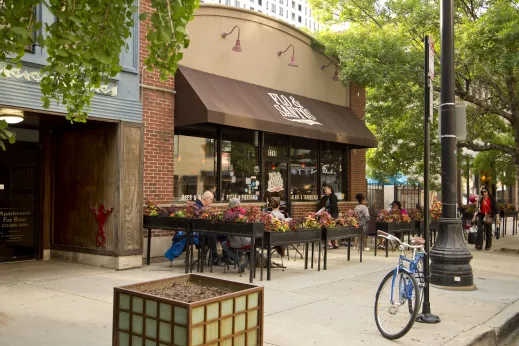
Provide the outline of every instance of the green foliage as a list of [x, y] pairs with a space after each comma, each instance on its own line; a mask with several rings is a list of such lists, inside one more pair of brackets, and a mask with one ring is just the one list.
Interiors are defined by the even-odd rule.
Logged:
[[6, 121], [2, 120], [0, 120], [0, 147], [4, 152], [6, 149], [4, 141], [8, 141], [10, 144], [14, 144], [16, 139], [13, 133], [7, 130], [8, 125]]
[[[368, 175], [378, 179], [395, 176], [400, 173], [416, 178], [422, 175], [423, 159], [423, 89], [424, 59], [423, 36], [430, 35], [435, 43], [436, 56], [440, 53], [439, 1], [415, 0], [310, 0], [314, 13], [318, 13], [328, 24], [348, 20], [350, 24], [350, 29], [340, 33], [324, 32], [319, 35], [315, 47], [323, 46], [326, 53], [337, 57], [340, 63], [341, 81], [345, 84], [352, 80], [366, 87], [367, 95], [366, 121], [379, 140], [379, 147], [368, 151]], [[456, 96], [467, 103], [468, 139], [458, 145], [477, 151], [497, 151], [491, 156], [502, 158], [504, 162], [519, 164], [519, 65], [519, 6], [516, 1], [504, 0], [455, 1]], [[437, 111], [431, 128], [431, 166], [433, 174], [440, 174], [440, 147], [438, 137]], [[435, 59], [434, 99], [436, 105], [439, 98], [440, 65], [439, 59]], [[496, 170], [509, 171], [509, 165], [495, 163]]]
[[[36, 44], [46, 49], [48, 65], [42, 68], [44, 75], [41, 84], [43, 107], [48, 108], [52, 100], [67, 105], [67, 120], [85, 123], [94, 89], [99, 87], [121, 72], [119, 56], [122, 48], [128, 49], [126, 41], [130, 36], [134, 21], [134, 15], [138, 10], [135, 0], [0, 0], [0, 61], [9, 61], [7, 68], [12, 68], [12, 64], [18, 64], [25, 53], [25, 47]], [[181, 50], [189, 45], [186, 26], [198, 4], [198, 0], [152, 0], [152, 14], [142, 13], [139, 18], [144, 20], [148, 15], [152, 18], [147, 32], [149, 56], [144, 63], [149, 70], [158, 69], [162, 81], [173, 75], [182, 56]], [[57, 18], [53, 23], [45, 23], [45, 37], [40, 31], [42, 23], [38, 22], [34, 10], [37, 5], [43, 5]]]

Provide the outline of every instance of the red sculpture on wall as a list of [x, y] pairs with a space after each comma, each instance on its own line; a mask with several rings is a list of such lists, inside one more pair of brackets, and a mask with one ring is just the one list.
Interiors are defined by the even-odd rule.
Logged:
[[98, 225], [98, 230], [96, 236], [96, 246], [100, 246], [105, 247], [106, 245], [105, 243], [106, 239], [104, 231], [104, 225], [109, 216], [112, 212], [114, 208], [111, 208], [105, 211], [105, 209], [104, 204], [101, 203], [97, 211], [94, 207], [89, 208], [94, 214], [96, 218]]

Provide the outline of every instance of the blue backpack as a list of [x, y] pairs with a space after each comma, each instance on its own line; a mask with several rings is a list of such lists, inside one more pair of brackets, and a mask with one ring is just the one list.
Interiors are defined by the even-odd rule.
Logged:
[[[175, 235], [172, 240], [172, 245], [165, 253], [165, 257], [172, 261], [176, 258], [180, 256], [185, 250], [187, 242], [187, 236], [186, 232], [182, 231], [178, 231]], [[198, 233], [194, 233], [191, 238], [191, 243], [198, 247], [199, 245], [199, 237]]]

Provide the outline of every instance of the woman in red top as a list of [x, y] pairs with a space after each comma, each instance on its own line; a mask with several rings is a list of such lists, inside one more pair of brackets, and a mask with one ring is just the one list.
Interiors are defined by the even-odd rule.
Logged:
[[486, 239], [486, 245], [485, 250], [490, 250], [492, 245], [492, 225], [486, 224], [483, 222], [484, 218], [487, 213], [494, 219], [497, 213], [496, 203], [487, 187], [483, 186], [481, 190], [481, 197], [479, 198], [477, 211], [478, 223], [478, 230], [476, 242], [476, 249], [481, 250], [483, 245], [483, 231]]

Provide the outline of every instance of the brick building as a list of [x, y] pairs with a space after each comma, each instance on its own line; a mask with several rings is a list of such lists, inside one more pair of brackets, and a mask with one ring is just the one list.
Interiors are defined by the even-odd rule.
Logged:
[[[313, 49], [311, 36], [281, 21], [247, 10], [203, 3], [188, 26], [192, 44], [184, 53], [175, 81], [159, 82], [158, 74], [144, 71], [143, 61], [146, 55], [145, 22], [140, 29], [140, 68], [142, 72], [141, 95], [143, 104], [144, 140], [144, 196], [162, 204], [176, 204], [195, 199], [207, 189], [216, 189], [214, 207], [224, 208], [231, 197], [238, 197], [246, 204], [265, 205], [272, 197], [279, 198], [291, 216], [298, 217], [315, 210], [321, 196], [323, 183], [333, 187], [341, 209], [352, 207], [355, 193], [366, 193], [365, 162], [365, 148], [377, 146], [377, 140], [364, 124], [365, 90], [352, 83], [346, 87], [334, 78], [335, 67], [330, 58]], [[171, 232], [155, 231], [151, 256], [161, 256], [171, 243]], [[150, 0], [143, 0], [140, 11], [148, 11]], [[239, 42], [241, 50], [233, 49]]]

